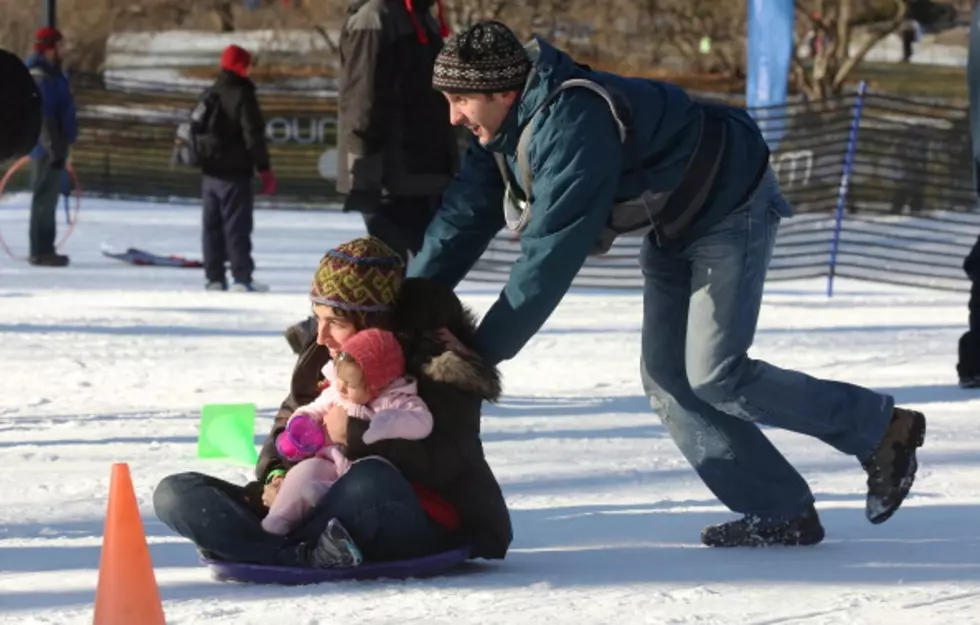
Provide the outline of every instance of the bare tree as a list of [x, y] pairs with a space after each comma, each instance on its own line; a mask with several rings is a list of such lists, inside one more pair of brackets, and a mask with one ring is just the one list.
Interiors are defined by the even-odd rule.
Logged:
[[0, 47], [21, 54], [29, 50], [33, 39], [34, 31], [37, 26], [40, 13], [38, 4], [21, 0], [1, 0], [0, 5], [0, 13], [3, 17], [0, 21]]
[[234, 9], [235, 3], [231, 0], [211, 0], [210, 7], [213, 15], [216, 22], [217, 28], [220, 32], [233, 32], [236, 30]]
[[[667, 45], [678, 58], [683, 60], [688, 68], [702, 72], [720, 73], [730, 76], [744, 76], [746, 45], [746, 0], [677, 0], [648, 3], [655, 11], [653, 29], [654, 35], [664, 38]], [[702, 40], [708, 40], [708, 51], [702, 51]]]
[[519, 3], [513, 0], [444, 0], [443, 5], [448, 14], [451, 28], [455, 31], [464, 29], [479, 21], [487, 19], [501, 19], [506, 9], [511, 8]]
[[[851, 55], [850, 51], [854, 36], [855, 0], [797, 0], [798, 35], [793, 58], [792, 77], [800, 91], [810, 99], [819, 100], [841, 93], [848, 78], [869, 52], [877, 43], [900, 28], [907, 14], [909, 0], [886, 0], [885, 4], [890, 4], [890, 17], [882, 22], [868, 27], [863, 41]], [[806, 63], [806, 56], [810, 56], [810, 63]]]

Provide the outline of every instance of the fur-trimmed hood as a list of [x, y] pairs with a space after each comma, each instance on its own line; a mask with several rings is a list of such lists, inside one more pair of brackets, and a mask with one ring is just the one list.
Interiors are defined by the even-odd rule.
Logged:
[[417, 376], [425, 376], [436, 382], [444, 383], [475, 394], [488, 401], [496, 402], [501, 394], [501, 380], [497, 368], [486, 364], [477, 355], [463, 355], [447, 350], [437, 336], [438, 330], [447, 329], [466, 346], [470, 346], [478, 324], [475, 314], [463, 305], [455, 293], [431, 281], [420, 278], [410, 278], [403, 283], [394, 316], [396, 325], [395, 330], [405, 350], [408, 372]]

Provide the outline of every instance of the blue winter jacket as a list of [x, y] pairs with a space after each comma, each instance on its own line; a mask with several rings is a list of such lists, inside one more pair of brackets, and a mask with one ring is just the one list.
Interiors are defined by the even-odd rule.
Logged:
[[[541, 327], [564, 296], [607, 222], [613, 204], [638, 197], [645, 187], [655, 192], [672, 190], [678, 185], [696, 143], [700, 125], [700, 105], [674, 84], [598, 72], [576, 65], [571, 57], [537, 38], [528, 45], [534, 67], [523, 93], [495, 137], [484, 147], [473, 139], [458, 175], [446, 190], [441, 207], [427, 231], [423, 247], [408, 269], [408, 275], [428, 278], [453, 288], [462, 280], [505, 224], [502, 206], [504, 183], [491, 152], [505, 153], [511, 171], [516, 171], [516, 149], [520, 132], [539, 103], [565, 80], [583, 77], [613, 89], [628, 100], [639, 158], [627, 158], [606, 100], [585, 88], [565, 89], [536, 115], [527, 154], [533, 175], [531, 218], [521, 236], [521, 256], [512, 267], [507, 285], [478, 328], [474, 347], [492, 364], [512, 358]], [[725, 106], [719, 108], [727, 126], [727, 145], [704, 213], [679, 245], [695, 239], [748, 199], [768, 164], [769, 151], [756, 124], [744, 110]], [[629, 171], [637, 160], [645, 164], [645, 176]]]
[[41, 53], [34, 53], [27, 59], [26, 64], [37, 84], [42, 98], [43, 125], [39, 143], [30, 154], [31, 158], [37, 159], [49, 154], [54, 161], [67, 159], [69, 147], [77, 141], [78, 131], [75, 102], [67, 79], [59, 67], [54, 66]]

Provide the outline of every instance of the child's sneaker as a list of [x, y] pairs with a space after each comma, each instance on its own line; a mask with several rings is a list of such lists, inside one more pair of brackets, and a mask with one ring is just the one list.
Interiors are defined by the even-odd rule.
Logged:
[[205, 291], [226, 291], [228, 287], [226, 283], [222, 281], [208, 281], [205, 285]]
[[326, 530], [320, 536], [316, 544], [309, 553], [310, 565], [315, 568], [342, 568], [359, 566], [363, 561], [363, 557], [359, 549], [341, 523], [336, 519], [331, 519], [328, 523]]
[[268, 285], [255, 281], [245, 283], [235, 281], [229, 289], [234, 292], [266, 292], [270, 290]]

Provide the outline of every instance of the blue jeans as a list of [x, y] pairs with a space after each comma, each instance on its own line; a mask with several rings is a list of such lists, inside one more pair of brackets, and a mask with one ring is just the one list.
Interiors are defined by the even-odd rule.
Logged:
[[51, 168], [51, 157], [47, 155], [31, 161], [31, 185], [33, 193], [30, 216], [29, 233], [30, 246], [29, 250], [31, 256], [36, 256], [55, 253], [56, 233], [56, 215], [60, 196], [61, 180], [64, 170]]
[[243, 488], [213, 477], [193, 472], [171, 475], [161, 481], [153, 495], [154, 510], [158, 518], [177, 533], [189, 539], [207, 556], [230, 561], [289, 566], [302, 566], [306, 564], [298, 545], [317, 540], [331, 518], [339, 519], [361, 550], [366, 561], [383, 561], [410, 558], [436, 553], [452, 546], [449, 534], [431, 520], [422, 508], [412, 487], [398, 471], [386, 462], [368, 459], [353, 464], [348, 472], [332, 486], [324, 498], [311, 512], [306, 522], [285, 537], [267, 533], [261, 526], [261, 520], [245, 503]]
[[747, 357], [756, 330], [766, 275], [780, 218], [791, 211], [781, 194], [776, 176], [769, 170], [749, 200], [712, 229], [683, 249], [669, 252], [646, 240], [641, 251], [641, 264], [645, 279], [641, 371], [644, 389], [674, 441], [708, 487], [731, 511], [784, 521], [802, 514], [814, 501], [807, 483], [760, 431], [759, 423], [813, 436], [863, 462], [874, 453], [888, 427], [894, 406], [893, 398], [850, 384], [821, 380]]

